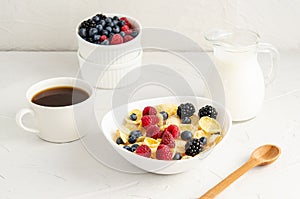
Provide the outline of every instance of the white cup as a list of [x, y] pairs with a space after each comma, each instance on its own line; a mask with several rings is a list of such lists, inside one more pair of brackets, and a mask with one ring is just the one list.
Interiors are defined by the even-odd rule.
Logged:
[[[88, 83], [82, 80], [70, 77], [59, 77], [41, 81], [33, 85], [27, 90], [26, 97], [30, 108], [24, 108], [19, 111], [16, 115], [16, 121], [19, 126], [25, 130], [30, 132], [35, 133], [42, 139], [51, 142], [57, 143], [61, 143], [70, 142], [78, 139], [85, 135], [87, 131], [79, 128], [84, 122], [84, 126], [88, 126], [88, 122], [93, 115], [93, 97], [94, 99], [93, 88]], [[89, 98], [79, 103], [71, 105], [65, 106], [56, 107], [44, 106], [36, 104], [32, 102], [32, 98], [38, 93], [42, 91], [47, 89], [62, 86], [69, 86], [81, 89], [87, 92], [89, 96]], [[35, 119], [37, 124], [37, 129], [26, 126], [23, 122], [23, 117], [28, 114], [30, 115]]]

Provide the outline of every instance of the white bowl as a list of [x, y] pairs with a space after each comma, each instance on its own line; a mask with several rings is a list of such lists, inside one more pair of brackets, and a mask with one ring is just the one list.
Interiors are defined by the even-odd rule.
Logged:
[[130, 110], [138, 108], [138, 109], [142, 109], [146, 106], [154, 106], [159, 104], [170, 103], [178, 104], [183, 103], [190, 102], [194, 104], [197, 110], [198, 109], [206, 104], [210, 104], [217, 108], [218, 114], [219, 112], [217, 119], [222, 127], [223, 133], [223, 140], [214, 147], [222, 147], [222, 143], [224, 142], [224, 139], [228, 137], [228, 133], [231, 129], [232, 121], [231, 117], [228, 111], [221, 105], [207, 98], [187, 96], [181, 97], [170, 97], [156, 98], [134, 102], [115, 108], [106, 114], [103, 118], [101, 122], [101, 127], [105, 137], [115, 150], [121, 155], [129, 162], [134, 165], [148, 172], [160, 174], [174, 174], [183, 172], [191, 169], [197, 166], [198, 169], [201, 169], [201, 162], [205, 162], [205, 157], [212, 152], [213, 146], [209, 151], [201, 153], [201, 155], [189, 159], [181, 160], [173, 160], [169, 161], [159, 160], [148, 158], [143, 157], [135, 154], [124, 149], [115, 143], [113, 139], [113, 136], [122, 123], [124, 118], [125, 118]]
[[138, 29], [139, 33], [135, 38], [128, 42], [116, 45], [102, 45], [90, 43], [79, 36], [78, 31], [80, 25], [82, 21], [92, 18], [92, 16], [88, 17], [80, 22], [76, 27], [76, 32], [78, 43], [78, 50], [83, 58], [88, 61], [91, 62], [105, 65], [110, 63], [113, 61], [116, 63], [126, 63], [131, 60], [138, 56], [140, 50], [142, 51], [141, 47], [141, 43], [142, 27], [138, 20], [132, 17], [121, 14], [105, 14], [106, 16], [113, 17], [113, 16], [126, 17], [135, 29]]
[[[140, 51], [136, 57], [125, 63], [119, 64], [114, 63], [105, 65], [98, 64], [90, 62], [84, 59], [78, 50], [77, 55], [79, 62], [80, 69], [80, 73], [83, 79], [87, 81], [92, 85], [97, 88], [111, 89], [123, 87], [131, 84], [135, 82], [139, 78], [140, 72], [139, 67], [141, 66], [142, 62], [143, 51]], [[134, 74], [131, 75], [129, 72], [133, 72], [134, 69]], [[129, 77], [124, 77], [129, 74]]]

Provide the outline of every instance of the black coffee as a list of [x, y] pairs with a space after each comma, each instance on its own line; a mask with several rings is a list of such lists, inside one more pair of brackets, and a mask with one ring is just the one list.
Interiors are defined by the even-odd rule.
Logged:
[[79, 103], [89, 98], [89, 94], [85, 91], [81, 89], [74, 87], [62, 86], [64, 87], [54, 87], [47, 89], [41, 91], [33, 96], [31, 101], [34, 103], [42, 106], [55, 107], [67, 106]]

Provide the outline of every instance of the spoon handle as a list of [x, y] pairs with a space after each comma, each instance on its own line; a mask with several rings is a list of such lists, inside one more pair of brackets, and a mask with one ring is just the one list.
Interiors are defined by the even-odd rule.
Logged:
[[199, 198], [200, 199], [212, 199], [216, 196], [226, 188], [237, 179], [245, 173], [254, 167], [258, 165], [258, 161], [254, 159], [249, 159], [248, 161], [239, 168], [232, 173], [216, 185]]

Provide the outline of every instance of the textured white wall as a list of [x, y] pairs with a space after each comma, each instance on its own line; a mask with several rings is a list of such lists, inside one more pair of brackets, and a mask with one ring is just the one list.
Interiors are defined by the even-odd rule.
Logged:
[[84, 17], [89, 16], [100, 11], [108, 13], [123, 13], [134, 17], [140, 20], [144, 27], [163, 27], [179, 31], [193, 39], [201, 45], [205, 45], [203, 38], [203, 32], [211, 28], [222, 27], [231, 27], [250, 28], [260, 33], [264, 41], [272, 43], [280, 49], [300, 49], [300, 0], [224, 0], [190, 0], [186, 1], [178, 0], [1, 0], [0, 15], [0, 50], [76, 50], [75, 26]]

